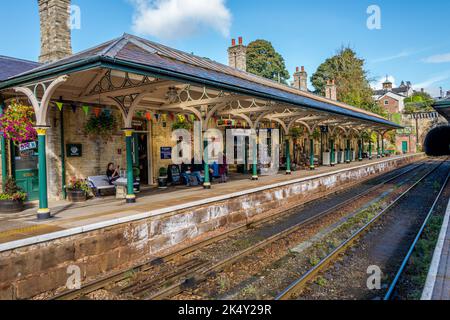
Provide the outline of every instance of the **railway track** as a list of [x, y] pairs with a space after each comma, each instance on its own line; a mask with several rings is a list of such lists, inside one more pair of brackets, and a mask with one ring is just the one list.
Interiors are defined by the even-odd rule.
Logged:
[[[413, 190], [418, 186], [427, 178], [442, 166], [448, 159], [448, 157], [431, 170], [426, 173], [418, 180], [386, 207], [378, 212], [372, 219], [354, 233], [314, 266], [306, 272], [299, 278], [292, 283], [280, 293], [276, 296], [275, 300], [288, 300], [294, 298], [306, 288], [319, 274], [324, 272], [327, 268], [335, 262], [338, 257], [345, 253], [348, 249], [374, 226], [377, 221], [396, 207], [398, 203], [402, 200]], [[390, 299], [398, 281], [420, 236], [425, 228], [427, 222], [433, 211], [435, 206], [448, 182], [450, 175], [449, 173], [429, 211], [427, 216], [415, 238], [395, 277], [390, 286], [384, 298], [385, 299]]]
[[[213, 273], [217, 272], [243, 258], [299, 230], [306, 225], [323, 217], [355, 201], [389, 183], [418, 169], [424, 165], [425, 160], [405, 170], [405, 167], [397, 170], [401, 172], [386, 179], [362, 192], [294, 225], [245, 249], [215, 263], [201, 261], [197, 259], [192, 259], [172, 270], [161, 278], [133, 283], [121, 288], [114, 288], [115, 284], [130, 278], [130, 275], [146, 272], [157, 266], [187, 255], [249, 228], [249, 225], [240, 226], [227, 232], [200, 242], [194, 245], [142, 264], [123, 272], [119, 272], [112, 275], [85, 285], [79, 289], [61, 293], [51, 298], [58, 300], [72, 300], [82, 298], [95, 291], [106, 288], [117, 294], [126, 294], [134, 298], [149, 299], [165, 299], [178, 294], [204, 280]], [[304, 204], [288, 210], [288, 212], [282, 215], [278, 212], [251, 224], [252, 228], [281, 218], [304, 206]], [[149, 293], [154, 288], [160, 288]]]

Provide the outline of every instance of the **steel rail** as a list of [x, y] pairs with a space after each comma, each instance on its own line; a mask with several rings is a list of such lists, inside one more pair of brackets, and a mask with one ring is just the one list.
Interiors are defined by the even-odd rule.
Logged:
[[[162, 299], [181, 293], [185, 287], [189, 287], [206, 279], [207, 275], [215, 272], [219, 272], [228, 266], [271, 244], [272, 243], [284, 238], [297, 231], [308, 224], [316, 221], [322, 217], [327, 215], [334, 211], [346, 206], [347, 204], [351, 203], [384, 185], [418, 168], [424, 164], [421, 164], [396, 175], [369, 189], [317, 214], [306, 219], [263, 240], [248, 248], [236, 253], [231, 256], [212, 265], [209, 261], [194, 270], [190, 270], [190, 277], [173, 279], [172, 277], [166, 281], [171, 284], [160, 291], [149, 296], [146, 300], [151, 300]], [[140, 291], [146, 290], [149, 286], [143, 286], [146, 288]]]
[[343, 242], [316, 265], [305, 273], [298, 279], [292, 283], [277, 296], [276, 295], [275, 300], [287, 300], [293, 297], [297, 293], [301, 291], [317, 274], [327, 266], [334, 261], [335, 258], [345, 251], [377, 221], [381, 217], [392, 208], [412, 190], [417, 186], [425, 179], [439, 168], [443, 164], [448, 160], [446, 159], [424, 175], [405, 191], [386, 207], [379, 212], [368, 222], [354, 233], [348, 239]]
[[450, 172], [449, 172], [439, 192], [428, 213], [416, 236], [409, 249], [406, 255], [391, 284], [390, 285], [388, 290], [383, 299], [384, 300], [390, 300], [395, 290], [399, 280], [402, 275], [411, 256], [419, 240], [423, 233], [423, 232], [429, 221], [429, 220], [434, 212], [435, 208], [445, 189], [450, 178]]
[[[125, 271], [120, 271], [108, 276], [91, 282], [82, 286], [81, 288], [63, 292], [53, 296], [49, 300], [74, 300], [92, 292], [103, 288], [111, 284], [119, 282], [128, 278], [130, 273], [133, 274], [146, 271], [157, 265], [176, 259], [177, 257], [184, 256], [202, 248], [231, 236], [244, 230], [270, 222], [290, 215], [293, 211], [298, 210], [318, 199], [313, 199], [306, 202], [288, 209], [281, 213], [278, 211], [261, 219], [239, 226], [221, 234], [212, 237], [198, 242], [193, 245], [168, 254], [137, 265]], [[426, 160], [423, 160], [410, 168], [399, 173], [362, 192], [315, 215], [290, 228], [290, 233], [294, 232], [293, 228], [297, 228], [306, 224], [346, 205], [358, 199], [390, 182], [419, 168], [425, 164]], [[326, 196], [335, 195], [344, 192], [358, 184], [358, 183], [348, 188], [332, 193]], [[234, 255], [230, 259], [236, 260], [238, 255]], [[277, 240], [272, 237], [267, 239], [273, 239], [272, 242]], [[262, 246], [262, 243], [257, 243], [258, 247]], [[399, 170], [405, 169], [404, 167], [397, 169]], [[191, 270], [196, 272], [198, 268]], [[227, 264], [225, 261], [221, 264]], [[284, 236], [287, 236], [285, 231]]]

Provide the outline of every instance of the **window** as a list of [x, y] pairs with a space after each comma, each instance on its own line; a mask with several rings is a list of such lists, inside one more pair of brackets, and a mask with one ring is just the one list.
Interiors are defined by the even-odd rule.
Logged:
[[389, 105], [389, 100], [384, 100], [384, 105]]

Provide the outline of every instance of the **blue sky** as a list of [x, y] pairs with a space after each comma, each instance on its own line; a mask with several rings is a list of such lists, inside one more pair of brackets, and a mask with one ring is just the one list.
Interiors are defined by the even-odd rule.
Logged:
[[[447, 39], [450, 22], [447, 15], [450, 10], [450, 2], [437, 0], [420, 1], [414, 0], [347, 0], [343, 1], [327, 0], [308, 1], [304, 0], [227, 0], [72, 0], [81, 10], [81, 29], [73, 31], [73, 48], [75, 52], [116, 37], [125, 32], [136, 34], [161, 43], [224, 63], [228, 62], [226, 51], [232, 37], [244, 36], [244, 43], [260, 38], [270, 40], [276, 49], [284, 56], [288, 69], [292, 73], [296, 66], [304, 65], [309, 74], [313, 73], [318, 65], [343, 45], [350, 45], [366, 62], [366, 68], [373, 79], [381, 79], [387, 74], [395, 79], [397, 85], [402, 80], [409, 80], [418, 87], [424, 87], [436, 95], [440, 86], [450, 91], [450, 43]], [[33, 60], [37, 60], [39, 53], [39, 20], [36, 0], [17, 0], [13, 1], [1, 1], [0, 8], [0, 54]], [[369, 16], [366, 11], [369, 5], [375, 5], [381, 9], [381, 30], [368, 30], [366, 23]]]

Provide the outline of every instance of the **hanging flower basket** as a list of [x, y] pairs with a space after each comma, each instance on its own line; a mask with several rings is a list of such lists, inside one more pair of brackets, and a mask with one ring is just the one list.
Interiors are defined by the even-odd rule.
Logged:
[[99, 116], [94, 115], [88, 120], [85, 126], [85, 131], [87, 135], [94, 136], [104, 138], [109, 138], [117, 126], [117, 122], [115, 116], [109, 113], [103, 112], [98, 115]]
[[3, 133], [4, 137], [13, 141], [16, 145], [28, 141], [32, 141], [36, 140], [37, 136], [36, 130], [34, 128], [34, 109], [30, 106], [23, 105], [17, 102], [12, 102], [4, 112], [0, 119], [0, 129]]

